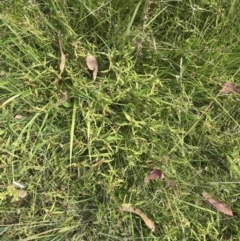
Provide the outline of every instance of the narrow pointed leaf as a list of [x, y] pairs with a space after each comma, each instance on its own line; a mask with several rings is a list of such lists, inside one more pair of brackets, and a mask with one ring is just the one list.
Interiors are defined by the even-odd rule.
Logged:
[[210, 195], [207, 193], [202, 193], [202, 195], [206, 200], [208, 202], [216, 209], [221, 212], [227, 215], [232, 216], [233, 216], [232, 210], [224, 203], [221, 202], [215, 199], [212, 199]]

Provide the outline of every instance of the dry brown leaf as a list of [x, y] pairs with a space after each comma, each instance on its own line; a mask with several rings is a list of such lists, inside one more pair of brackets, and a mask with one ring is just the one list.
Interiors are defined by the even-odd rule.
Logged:
[[148, 227], [154, 232], [156, 229], [155, 225], [152, 220], [151, 220], [139, 209], [134, 208], [128, 205], [123, 205], [122, 208], [123, 211], [130, 212], [136, 214], [140, 216], [147, 226]]
[[54, 81], [57, 82], [62, 78], [61, 76], [64, 70], [66, 62], [66, 56], [63, 52], [63, 48], [62, 37], [61, 31], [59, 31], [58, 33], [59, 49], [60, 47], [61, 59], [60, 65], [59, 69], [60, 67], [60, 72], [58, 78]]
[[229, 82], [226, 82], [222, 83], [223, 88], [220, 90], [220, 93], [226, 94], [239, 93], [240, 91], [240, 87], [235, 85], [234, 83]]
[[212, 199], [210, 195], [207, 193], [202, 193], [202, 195], [206, 200], [207, 201], [214, 207], [219, 211], [227, 215], [232, 216], [233, 216], [232, 210], [224, 203], [222, 203], [219, 201], [215, 199]]
[[149, 175], [150, 176], [146, 176], [144, 180], [144, 182], [149, 182], [150, 180], [159, 179], [164, 179], [165, 177], [162, 171], [158, 169], [154, 169], [156, 170], [152, 170]]
[[96, 58], [88, 52], [86, 60], [87, 67], [92, 71], [93, 71], [93, 80], [95, 80], [97, 76], [98, 68], [98, 64]]
[[60, 30], [58, 33], [58, 37], [60, 50], [61, 56], [60, 71], [60, 78], [64, 70], [66, 61], [66, 55], [64, 54], [62, 49], [63, 49], [62, 45], [63, 47], [62, 40], [62, 35]]
[[27, 192], [24, 190], [19, 190], [18, 196], [20, 197], [18, 198], [25, 198], [27, 196]]
[[13, 180], [13, 184], [15, 188], [19, 188], [22, 189], [26, 187], [27, 186], [25, 186], [22, 184], [18, 182], [14, 181]]
[[17, 119], [22, 119], [24, 117], [21, 115], [17, 114], [17, 116], [16, 114], [14, 118]]

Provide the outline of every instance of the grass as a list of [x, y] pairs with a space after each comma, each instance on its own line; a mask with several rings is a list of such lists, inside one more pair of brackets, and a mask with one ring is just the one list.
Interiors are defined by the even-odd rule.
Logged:
[[[148, 1], [120, 0], [104, 1], [6, 0], [0, 2], [1, 49], [0, 54], [0, 141], [1, 213], [0, 230], [1, 240], [55, 240], [59, 241], [98, 240], [137, 240], [200, 241], [239, 240], [240, 232], [239, 180], [240, 176], [239, 158], [240, 146], [239, 128], [238, 94], [220, 96], [221, 83], [227, 81], [239, 84], [240, 71], [239, 2], [226, 0]], [[235, 213], [233, 217], [224, 216], [207, 204], [200, 195], [205, 191], [229, 205]], [[121, 205], [128, 203], [141, 210], [156, 224], [156, 232], [152, 232], [137, 215], [121, 211]], [[98, 58], [99, 72], [96, 82], [92, 80], [92, 73], [87, 70], [85, 60], [88, 51]], [[59, 74], [60, 53], [57, 35], [62, 30], [63, 51], [66, 55], [66, 65], [59, 84], [55, 81]], [[144, 178], [154, 167], [164, 171], [165, 179], [144, 183]], [[13, 186], [13, 180], [26, 186], [27, 196], [22, 199], [18, 197], [19, 190]]]

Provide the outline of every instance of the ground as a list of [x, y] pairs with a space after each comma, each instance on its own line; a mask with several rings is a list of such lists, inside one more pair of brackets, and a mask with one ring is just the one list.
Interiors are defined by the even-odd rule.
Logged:
[[[221, 92], [223, 83], [230, 82], [240, 86], [240, 36], [240, 2], [235, 0], [200, 0], [170, 1], [148, 0], [144, 1], [124, 0], [95, 1], [89, 0], [45, 0], [0, 0], [1, 47], [0, 70], [0, 179], [1, 189], [0, 193], [1, 211], [0, 232], [1, 240], [78, 241], [106, 240], [180, 241], [238, 241], [240, 236], [239, 205], [240, 152], [239, 93], [225, 94]], [[201, 193], [208, 193], [214, 199], [227, 205], [233, 211], [233, 216], [224, 214], [209, 204]], [[86, 63], [87, 53], [96, 58], [98, 66], [96, 81]], [[129, 212], [127, 206], [140, 211], [154, 223], [155, 230], [149, 228], [138, 213]], [[154, 168], [161, 170], [165, 177], [146, 182], [146, 178]]]

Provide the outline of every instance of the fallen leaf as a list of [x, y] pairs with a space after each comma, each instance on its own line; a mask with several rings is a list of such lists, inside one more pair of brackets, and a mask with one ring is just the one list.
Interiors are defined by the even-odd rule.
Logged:
[[62, 36], [61, 31], [58, 32], [58, 37], [59, 45], [61, 56], [60, 69], [60, 73], [58, 77], [56, 78], [55, 82], [57, 82], [62, 78], [61, 76], [64, 70], [66, 62], [66, 56], [63, 52]]
[[17, 115], [13, 118], [18, 119], [22, 119], [24, 117], [21, 115]]
[[88, 52], [86, 60], [87, 67], [92, 71], [93, 71], [93, 80], [95, 80], [97, 76], [98, 68], [98, 64], [96, 58]]
[[122, 208], [123, 211], [130, 212], [136, 214], [140, 216], [147, 226], [148, 227], [154, 232], [156, 228], [155, 229], [155, 225], [152, 220], [151, 220], [139, 209], [134, 208], [128, 205], [123, 205]]
[[22, 189], [26, 187], [22, 184], [18, 182], [14, 181], [13, 180], [13, 184], [15, 188], [19, 188]]
[[220, 93], [226, 94], [239, 93], [240, 91], [240, 87], [235, 85], [234, 83], [229, 82], [226, 82], [222, 83], [223, 88], [220, 90]]
[[144, 180], [144, 182], [149, 182], [150, 180], [159, 179], [164, 179], [165, 177], [162, 171], [158, 169], [154, 169], [156, 170], [152, 170], [149, 175], [150, 176], [146, 176]]
[[212, 199], [211, 196], [207, 193], [202, 193], [202, 195], [206, 200], [208, 202], [219, 211], [227, 215], [232, 216], [233, 216], [232, 210], [224, 203], [222, 203], [219, 201], [215, 199]]
[[19, 190], [18, 196], [20, 197], [18, 198], [25, 198], [27, 196], [27, 192], [24, 190]]

